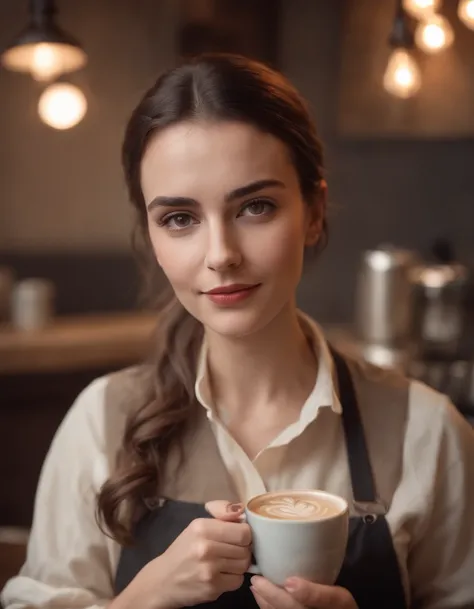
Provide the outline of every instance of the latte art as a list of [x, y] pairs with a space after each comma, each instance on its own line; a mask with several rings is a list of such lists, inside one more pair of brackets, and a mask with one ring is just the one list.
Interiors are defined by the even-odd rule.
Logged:
[[282, 492], [268, 493], [258, 497], [251, 501], [249, 505], [249, 509], [262, 516], [274, 519], [304, 521], [319, 520], [331, 517], [341, 512], [341, 507], [332, 500], [321, 494], [317, 495], [316, 493], [295, 491], [294, 493]]
[[322, 517], [329, 511], [327, 506], [323, 506], [315, 502], [311, 502], [291, 497], [278, 497], [280, 498], [271, 499], [268, 503], [264, 504], [260, 507], [260, 513], [279, 518], [287, 518], [304, 519], [309, 518]]

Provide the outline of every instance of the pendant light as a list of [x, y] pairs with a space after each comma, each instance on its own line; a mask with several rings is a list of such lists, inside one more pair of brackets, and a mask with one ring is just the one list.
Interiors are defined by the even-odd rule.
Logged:
[[30, 23], [11, 43], [2, 53], [1, 60], [4, 67], [11, 70], [24, 73], [30, 73], [36, 80], [45, 81], [51, 80], [63, 73], [77, 70], [83, 67], [87, 61], [87, 56], [77, 40], [58, 26], [55, 20], [57, 9], [55, 0], [30, 0]]
[[452, 27], [448, 20], [444, 16], [437, 14], [433, 14], [419, 22], [415, 32], [415, 39], [418, 47], [425, 52], [433, 54], [441, 51], [451, 46], [454, 41], [454, 32]]
[[458, 7], [458, 15], [460, 19], [469, 29], [474, 30], [474, 0], [460, 0]]
[[417, 19], [425, 18], [432, 14], [437, 12], [440, 8], [441, 0], [403, 0], [403, 6], [406, 11], [413, 17]]
[[413, 56], [412, 51], [415, 45], [414, 38], [407, 15], [403, 7], [402, 0], [399, 0], [391, 34], [389, 39], [389, 43], [393, 50], [389, 58], [383, 81], [384, 87], [390, 94], [405, 99], [410, 97], [417, 93], [421, 85], [421, 77], [419, 68], [417, 62]]
[[67, 82], [58, 82], [48, 86], [39, 98], [38, 107], [38, 113], [42, 121], [49, 126], [58, 130], [67, 130], [77, 125], [84, 117], [87, 111], [87, 100], [81, 89]]

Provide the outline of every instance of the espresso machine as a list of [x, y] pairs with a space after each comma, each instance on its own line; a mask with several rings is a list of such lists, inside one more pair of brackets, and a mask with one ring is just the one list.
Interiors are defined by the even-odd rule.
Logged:
[[384, 367], [401, 369], [410, 376], [420, 380], [448, 395], [463, 415], [474, 424], [474, 305], [473, 274], [470, 268], [457, 260], [451, 244], [444, 240], [437, 240], [433, 245], [429, 261], [424, 261], [415, 252], [390, 246], [383, 246], [363, 253], [359, 269], [355, 302], [355, 317], [350, 348], [369, 362]]

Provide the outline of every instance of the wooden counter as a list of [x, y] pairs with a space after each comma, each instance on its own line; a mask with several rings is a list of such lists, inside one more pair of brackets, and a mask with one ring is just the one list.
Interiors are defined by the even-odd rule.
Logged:
[[4, 326], [0, 327], [0, 374], [15, 374], [57, 372], [106, 367], [119, 367], [139, 360], [146, 355], [151, 344], [152, 335], [156, 324], [156, 313], [141, 313], [113, 314], [101, 316], [87, 316], [75, 318], [58, 318], [50, 326], [38, 331], [21, 332]]

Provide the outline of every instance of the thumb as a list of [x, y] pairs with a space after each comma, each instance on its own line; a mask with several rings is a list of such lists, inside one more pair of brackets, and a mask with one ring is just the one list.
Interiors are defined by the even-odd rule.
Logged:
[[211, 516], [219, 520], [235, 522], [240, 522], [244, 509], [243, 503], [233, 503], [223, 500], [214, 500], [216, 501], [211, 501], [205, 504], [205, 508]]
[[337, 586], [331, 586], [313, 583], [297, 577], [291, 577], [285, 583], [285, 588], [293, 598], [304, 606], [313, 607], [319, 609], [358, 609], [350, 592], [344, 588]]

